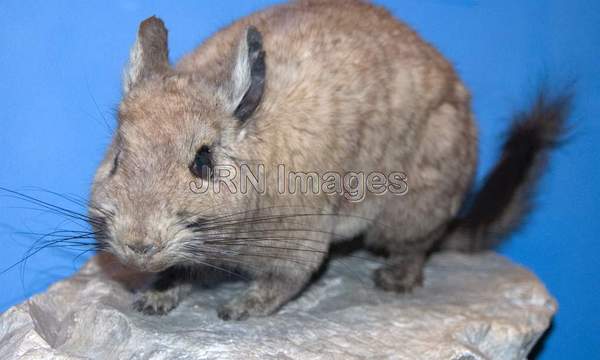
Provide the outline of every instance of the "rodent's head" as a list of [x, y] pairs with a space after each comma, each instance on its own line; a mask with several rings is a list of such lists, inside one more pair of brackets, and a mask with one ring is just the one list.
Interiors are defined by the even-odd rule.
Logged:
[[91, 196], [89, 212], [100, 242], [123, 262], [147, 271], [159, 271], [173, 265], [189, 262], [196, 249], [191, 244], [197, 235], [194, 225], [222, 213], [223, 208], [229, 211], [243, 208], [244, 199], [226, 191], [198, 193], [193, 191], [189, 185], [212, 181], [205, 170], [216, 165], [235, 165], [244, 151], [243, 140], [247, 123], [261, 100], [265, 77], [265, 61], [261, 35], [253, 26], [240, 35], [240, 42], [231, 59], [223, 59], [231, 63], [229, 76], [223, 81], [206, 80], [199, 74], [177, 72], [168, 64], [167, 31], [160, 19], [152, 17], [141, 23], [124, 77], [124, 96], [118, 112], [118, 128], [105, 158], [97, 170]]

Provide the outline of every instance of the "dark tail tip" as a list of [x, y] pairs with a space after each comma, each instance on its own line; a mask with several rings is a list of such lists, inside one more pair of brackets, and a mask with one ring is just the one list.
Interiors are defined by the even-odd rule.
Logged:
[[567, 132], [567, 120], [572, 109], [573, 92], [569, 91], [556, 96], [550, 96], [547, 91], [541, 91], [530, 110], [515, 115], [502, 149], [501, 158], [487, 177], [479, 191], [475, 195], [463, 216], [455, 220], [451, 225], [446, 239], [443, 239], [442, 248], [463, 251], [478, 251], [493, 247], [506, 236], [521, 226], [533, 206], [533, 198], [539, 178], [543, 175], [551, 150], [561, 144]]

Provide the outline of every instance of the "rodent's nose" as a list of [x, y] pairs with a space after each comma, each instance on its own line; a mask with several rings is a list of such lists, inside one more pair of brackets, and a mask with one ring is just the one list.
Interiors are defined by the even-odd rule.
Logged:
[[151, 255], [157, 252], [158, 248], [154, 245], [152, 244], [136, 243], [134, 244], [128, 244], [127, 247], [129, 247], [133, 252], [144, 255]]

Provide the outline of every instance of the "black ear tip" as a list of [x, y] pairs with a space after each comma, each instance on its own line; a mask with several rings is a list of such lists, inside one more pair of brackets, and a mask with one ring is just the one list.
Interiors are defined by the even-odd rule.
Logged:
[[255, 26], [249, 26], [247, 29], [247, 42], [251, 51], [254, 51], [262, 49], [262, 35]]

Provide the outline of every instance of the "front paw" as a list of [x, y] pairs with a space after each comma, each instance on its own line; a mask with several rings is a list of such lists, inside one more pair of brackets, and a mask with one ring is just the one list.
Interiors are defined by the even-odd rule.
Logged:
[[223, 320], [238, 320], [238, 321], [247, 319], [249, 316], [248, 310], [240, 307], [234, 306], [228, 303], [223, 305], [218, 308], [217, 313], [218, 317]]
[[139, 294], [137, 299], [133, 303], [134, 309], [147, 315], [165, 315], [175, 308], [179, 302], [179, 296], [171, 291], [165, 291], [161, 292], [152, 290], [148, 290]]
[[270, 315], [276, 311], [281, 305], [281, 304], [275, 301], [264, 299], [253, 294], [242, 296], [236, 298], [218, 308], [217, 313], [218, 317], [223, 320], [238, 320], [236, 321], [244, 320], [250, 317], [262, 317]]

